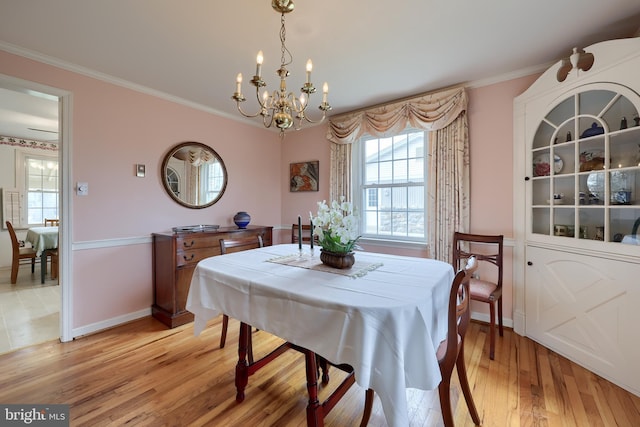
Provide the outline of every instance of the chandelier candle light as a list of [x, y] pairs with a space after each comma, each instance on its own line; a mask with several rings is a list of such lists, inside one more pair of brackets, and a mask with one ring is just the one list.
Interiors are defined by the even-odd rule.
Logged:
[[261, 70], [263, 62], [263, 52], [259, 51], [257, 57], [256, 73], [250, 83], [256, 87], [256, 98], [259, 105], [259, 111], [254, 114], [245, 113], [240, 106], [246, 99], [242, 93], [242, 73], [238, 74], [236, 80], [236, 90], [232, 97], [236, 101], [239, 112], [246, 117], [253, 117], [262, 116], [264, 127], [269, 128], [275, 124], [282, 136], [286, 130], [296, 124], [295, 129], [300, 129], [304, 122], [313, 123], [320, 123], [326, 118], [326, 112], [332, 108], [327, 102], [328, 90], [328, 84], [324, 82], [322, 101], [318, 108], [323, 112], [319, 120], [311, 120], [305, 113], [308, 103], [308, 97], [317, 91], [311, 81], [312, 61], [308, 60], [306, 66], [306, 81], [301, 89], [301, 96], [297, 99], [292, 91], [287, 93], [286, 79], [290, 74], [286, 67], [293, 61], [292, 55], [285, 45], [286, 32], [285, 25], [285, 14], [292, 12], [294, 8], [294, 2], [290, 0], [272, 0], [271, 4], [273, 9], [281, 14], [281, 28], [280, 32], [281, 50], [281, 66], [276, 72], [280, 79], [280, 85], [279, 90], [275, 90], [270, 94], [266, 89], [260, 97], [260, 88], [267, 86], [261, 75]]

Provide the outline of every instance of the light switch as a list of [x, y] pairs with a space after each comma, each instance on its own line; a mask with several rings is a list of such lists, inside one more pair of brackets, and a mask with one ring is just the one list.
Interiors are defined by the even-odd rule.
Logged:
[[77, 185], [77, 195], [80, 196], [84, 196], [88, 195], [88, 183], [84, 182], [78, 182]]

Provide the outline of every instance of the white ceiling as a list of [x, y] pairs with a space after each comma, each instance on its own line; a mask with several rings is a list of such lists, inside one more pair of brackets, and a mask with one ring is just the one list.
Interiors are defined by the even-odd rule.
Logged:
[[[538, 71], [552, 62], [569, 55], [573, 47], [583, 47], [599, 41], [637, 35], [640, 28], [640, 0], [404, 0], [393, 2], [378, 0], [297, 0], [294, 11], [286, 16], [286, 40], [295, 61], [289, 67], [288, 88], [297, 92], [303, 82], [306, 59], [312, 58], [314, 65], [312, 79], [319, 92], [311, 98], [311, 106], [319, 105], [323, 81], [329, 82], [329, 101], [335, 114], [464, 82], [491, 81]], [[255, 71], [255, 57], [258, 50], [264, 51], [263, 77], [272, 91], [277, 84], [275, 70], [279, 67], [280, 53], [279, 39], [280, 17], [266, 0], [215, 1], [211, 0], [55, 0], [0, 0], [0, 48], [73, 70], [187, 102], [232, 118], [240, 118], [231, 99], [237, 72], [244, 74], [243, 91], [248, 100], [245, 108], [254, 112], [255, 106], [248, 82]], [[5, 133], [7, 114], [18, 102], [5, 92], [0, 92], [0, 134]], [[32, 134], [25, 129], [19, 137], [50, 140], [51, 133]], [[43, 123], [27, 127], [49, 130]]]

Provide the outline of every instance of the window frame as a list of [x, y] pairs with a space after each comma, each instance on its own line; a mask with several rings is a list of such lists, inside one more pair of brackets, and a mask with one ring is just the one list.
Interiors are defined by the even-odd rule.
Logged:
[[[428, 194], [429, 146], [428, 132], [422, 129], [406, 128], [399, 132], [382, 136], [364, 135], [355, 142], [352, 163], [352, 198], [354, 206], [358, 212], [362, 243], [382, 244], [386, 246], [409, 247], [417, 245], [422, 246], [427, 244], [428, 231], [427, 227], [428, 203]], [[424, 232], [423, 236], [414, 237], [389, 234], [379, 234], [365, 233], [365, 222], [366, 202], [365, 191], [382, 188], [413, 187], [422, 185], [424, 199], [423, 228]], [[418, 132], [422, 133], [424, 142], [422, 155], [423, 163], [423, 181], [409, 181], [401, 183], [375, 184], [364, 184], [366, 164], [365, 149], [366, 140], [390, 138]], [[411, 210], [408, 206], [404, 208], [407, 213]], [[407, 162], [411, 158], [407, 157]]]
[[[36, 153], [32, 150], [16, 149], [15, 156], [16, 187], [20, 193], [21, 204], [20, 213], [20, 227], [27, 228], [33, 226], [40, 226], [44, 225], [44, 215], [43, 222], [37, 223], [29, 223], [29, 209], [28, 192], [29, 194], [27, 172], [28, 174], [27, 160], [34, 159], [46, 161], [55, 161], [58, 166], [57, 186], [55, 191], [50, 191], [50, 193], [55, 193], [57, 199], [56, 208], [57, 214], [56, 218], [59, 218], [60, 210], [60, 184], [61, 180], [60, 171], [60, 164], [58, 152], [54, 152], [44, 151]], [[41, 205], [40, 209], [44, 209]]]

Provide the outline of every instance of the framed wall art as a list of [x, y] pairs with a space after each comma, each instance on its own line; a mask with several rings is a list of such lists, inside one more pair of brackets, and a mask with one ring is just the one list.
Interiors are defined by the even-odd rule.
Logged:
[[290, 192], [313, 191], [318, 191], [319, 169], [319, 161], [311, 161], [295, 163], [290, 163]]

